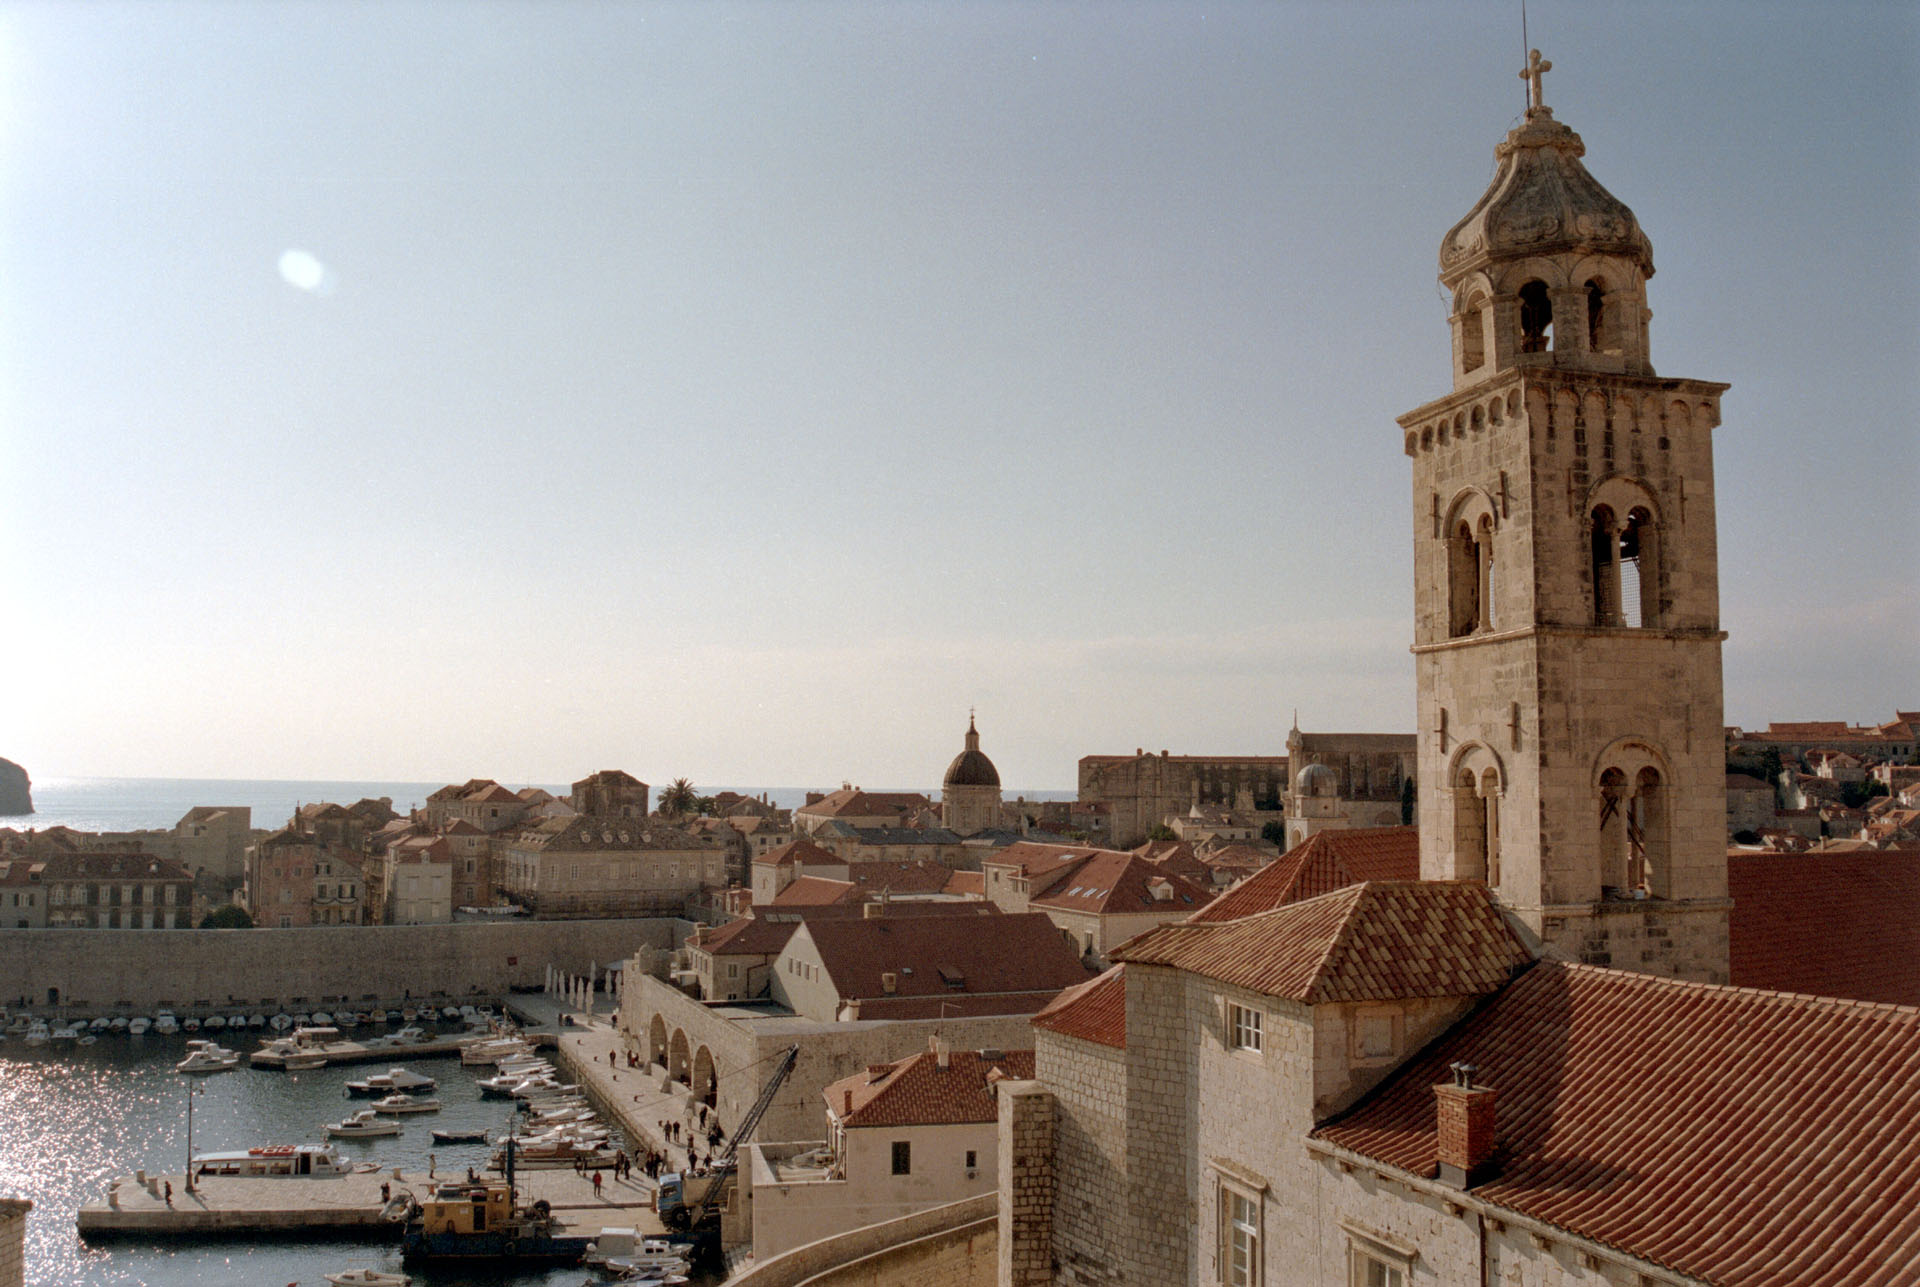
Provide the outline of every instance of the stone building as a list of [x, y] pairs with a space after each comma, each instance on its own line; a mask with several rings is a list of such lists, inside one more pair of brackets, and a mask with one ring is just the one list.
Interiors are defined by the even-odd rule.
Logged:
[[36, 857], [0, 859], [0, 928], [183, 929], [192, 926], [192, 875], [175, 859], [136, 853], [64, 853], [48, 851]]
[[1350, 734], [1302, 733], [1296, 722], [1288, 737], [1289, 783], [1286, 798], [1286, 840], [1290, 848], [1320, 831], [1336, 828], [1397, 826], [1403, 823], [1402, 811], [1417, 771], [1417, 737], [1409, 734]]
[[495, 872], [505, 896], [538, 916], [583, 917], [651, 916], [683, 913], [689, 901], [724, 887], [727, 877], [725, 847], [654, 820], [582, 816], [548, 819], [522, 828], [499, 843]]
[[1655, 375], [1645, 285], [1654, 272], [1651, 244], [1632, 213], [1585, 170], [1581, 138], [1539, 105], [1499, 144], [1492, 186], [1441, 242], [1440, 281], [1451, 297], [1453, 391], [1400, 417], [1404, 450], [1412, 462], [1422, 872], [1428, 879], [1484, 879], [1531, 930], [1568, 958], [1724, 983], [1727, 976], [1724, 755], [1712, 436], [1726, 384]]
[[650, 786], [622, 770], [603, 770], [572, 784], [568, 801], [575, 811], [582, 814], [643, 819], [649, 815]]
[[979, 735], [971, 714], [963, 750], [950, 764], [943, 779], [941, 798], [941, 818], [945, 828], [959, 836], [967, 836], [1001, 824], [1001, 779], [994, 764], [980, 749]]
[[251, 836], [251, 809], [247, 806], [198, 806], [189, 810], [175, 825], [171, 834], [173, 856], [198, 875], [204, 871], [229, 882], [243, 878], [246, 847]]
[[1234, 810], [1280, 814], [1287, 785], [1288, 761], [1286, 756], [1173, 756], [1163, 749], [1157, 756], [1138, 748], [1132, 756], [1094, 755], [1082, 757], [1078, 766], [1078, 800], [1085, 804], [1101, 803], [1107, 806], [1106, 834], [1116, 847], [1129, 848], [1139, 844], [1169, 816], [1188, 814], [1194, 805], [1214, 805]]

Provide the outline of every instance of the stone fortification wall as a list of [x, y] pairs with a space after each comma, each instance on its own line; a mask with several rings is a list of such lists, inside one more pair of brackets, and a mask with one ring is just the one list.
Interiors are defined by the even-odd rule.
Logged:
[[1050, 1254], [1059, 1260], [1058, 1281], [1068, 1287], [1111, 1287], [1125, 1278], [1112, 1259], [1122, 1236], [1114, 1222], [1123, 1220], [1126, 1207], [1126, 1051], [1037, 1029], [1035, 1035], [1037, 1080], [1053, 1093], [1055, 1104], [1052, 1164], [1059, 1188], [1086, 1200], [1059, 1204], [1052, 1214]]
[[160, 1008], [191, 1010], [204, 1007], [292, 1008], [344, 999], [500, 995], [513, 987], [543, 984], [548, 964], [575, 975], [629, 957], [642, 947], [671, 948], [685, 933], [685, 923], [669, 919], [230, 930], [40, 930], [0, 933], [0, 1003], [42, 1008], [56, 1003], [72, 1014]]
[[998, 1224], [996, 1194], [985, 1195], [823, 1239], [773, 1258], [729, 1279], [728, 1287], [939, 1287], [996, 1287]]

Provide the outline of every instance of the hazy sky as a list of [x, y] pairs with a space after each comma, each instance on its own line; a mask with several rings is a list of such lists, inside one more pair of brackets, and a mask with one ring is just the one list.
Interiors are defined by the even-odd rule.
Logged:
[[[565, 781], [606, 766], [702, 783], [936, 785], [973, 707], [1008, 787], [1068, 787], [1089, 752], [1279, 753], [1295, 706], [1308, 729], [1412, 729], [1410, 476], [1394, 417], [1450, 389], [1437, 245], [1491, 179], [1494, 147], [1524, 108], [1518, 4], [238, 3], [61, 4], [0, 6], [0, 674], [0, 751], [41, 777], [73, 774]], [[1732, 382], [1716, 437], [1727, 719], [1880, 718], [1920, 702], [1920, 438], [1920, 10], [1911, 4], [1534, 2], [1530, 35], [1552, 61], [1546, 100], [1586, 140], [1588, 168], [1638, 214], [1655, 247], [1653, 358], [1661, 374]]]

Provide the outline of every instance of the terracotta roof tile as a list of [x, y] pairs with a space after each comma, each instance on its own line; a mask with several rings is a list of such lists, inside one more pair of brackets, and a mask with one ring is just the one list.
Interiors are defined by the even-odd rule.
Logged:
[[746, 917], [708, 931], [694, 946], [715, 956], [748, 955], [775, 956], [782, 951], [798, 926], [799, 921], [774, 921], [753, 917]]
[[1728, 856], [1729, 892], [1733, 900], [1729, 926], [1731, 980], [1735, 985], [1920, 1006], [1920, 852], [1855, 850], [1845, 852], [1819, 851], [1796, 854], [1736, 852]]
[[754, 859], [756, 865], [780, 866], [795, 865], [846, 866], [844, 859], [807, 839], [802, 838], [784, 843], [768, 850]]
[[993, 916], [984, 923], [971, 916], [807, 919], [805, 926], [829, 978], [842, 998], [887, 998], [882, 974], [892, 974], [895, 996], [948, 998], [1001, 993], [1037, 993], [1032, 1008], [1038, 1009], [1061, 989], [1089, 977], [1077, 954], [1044, 913]]
[[[1175, 872], [1164, 870], [1131, 852], [1097, 851], [1083, 858], [1035, 878], [1030, 893], [1030, 906], [1105, 915], [1163, 912], [1170, 918], [1186, 916], [1208, 904], [1211, 893]], [[1156, 887], [1164, 888], [1168, 897], [1156, 897]]]
[[860, 901], [859, 889], [853, 882], [813, 876], [798, 876], [776, 895], [769, 906], [780, 908], [854, 902]]
[[827, 1085], [823, 1093], [828, 1106], [850, 1128], [993, 1123], [998, 1118], [998, 1103], [991, 1086], [1000, 1079], [1032, 1079], [1035, 1067], [1033, 1050], [999, 1052], [990, 1060], [977, 1051], [949, 1051], [947, 1068], [940, 1068], [936, 1052], [929, 1050], [893, 1063], [884, 1075], [861, 1073]]
[[1115, 965], [1095, 979], [1064, 990], [1032, 1019], [1033, 1027], [1121, 1049], [1126, 1047], [1125, 965]]
[[1379, 828], [1326, 830], [1316, 833], [1194, 915], [1194, 922], [1232, 921], [1367, 880], [1418, 881], [1419, 875], [1418, 828], [1409, 826]]
[[1434, 1089], [1455, 1061], [1475, 1065], [1475, 1081], [1497, 1091], [1498, 1172], [1473, 1190], [1477, 1197], [1707, 1282], [1759, 1287], [1885, 1287], [1914, 1283], [1920, 1243], [1920, 1010], [1673, 981], [1622, 971], [1542, 961], [1316, 1137], [1421, 1176], [1435, 1173]]
[[1532, 956], [1508, 926], [1484, 886], [1476, 882], [1389, 882], [1372, 881], [1231, 922], [1170, 924], [1138, 936], [1109, 955], [1116, 961], [1169, 965], [1247, 989], [1312, 1004], [1419, 997], [1486, 995], [1500, 988]]

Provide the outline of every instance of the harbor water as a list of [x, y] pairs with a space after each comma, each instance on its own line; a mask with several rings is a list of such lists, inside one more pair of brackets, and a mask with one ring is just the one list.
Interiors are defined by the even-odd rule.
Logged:
[[[104, 1196], [112, 1179], [139, 1171], [180, 1175], [187, 1159], [188, 1097], [193, 1094], [192, 1146], [196, 1153], [325, 1140], [324, 1126], [372, 1102], [348, 1097], [344, 1085], [399, 1063], [437, 1079], [441, 1112], [401, 1117], [401, 1136], [334, 1142], [344, 1160], [400, 1169], [410, 1183], [426, 1176], [431, 1152], [437, 1173], [460, 1175], [470, 1166], [483, 1169], [492, 1144], [436, 1145], [429, 1131], [485, 1128], [497, 1139], [515, 1115], [511, 1101], [482, 1098], [475, 1083], [493, 1069], [463, 1066], [457, 1057], [395, 1060], [290, 1073], [247, 1068], [204, 1076], [177, 1075], [172, 1066], [184, 1056], [186, 1036], [101, 1034], [95, 1044], [30, 1046], [16, 1037], [0, 1041], [0, 1194], [31, 1199], [25, 1254], [29, 1287], [180, 1284], [184, 1287], [242, 1285], [325, 1287], [324, 1274], [352, 1268], [400, 1269], [398, 1243], [227, 1239], [82, 1242], [74, 1229], [77, 1209]], [[589, 1275], [581, 1268], [497, 1272], [466, 1267], [441, 1271], [408, 1267], [417, 1284], [456, 1287], [461, 1284], [578, 1285]], [[259, 1045], [260, 1035], [204, 1033], [245, 1055]]]

